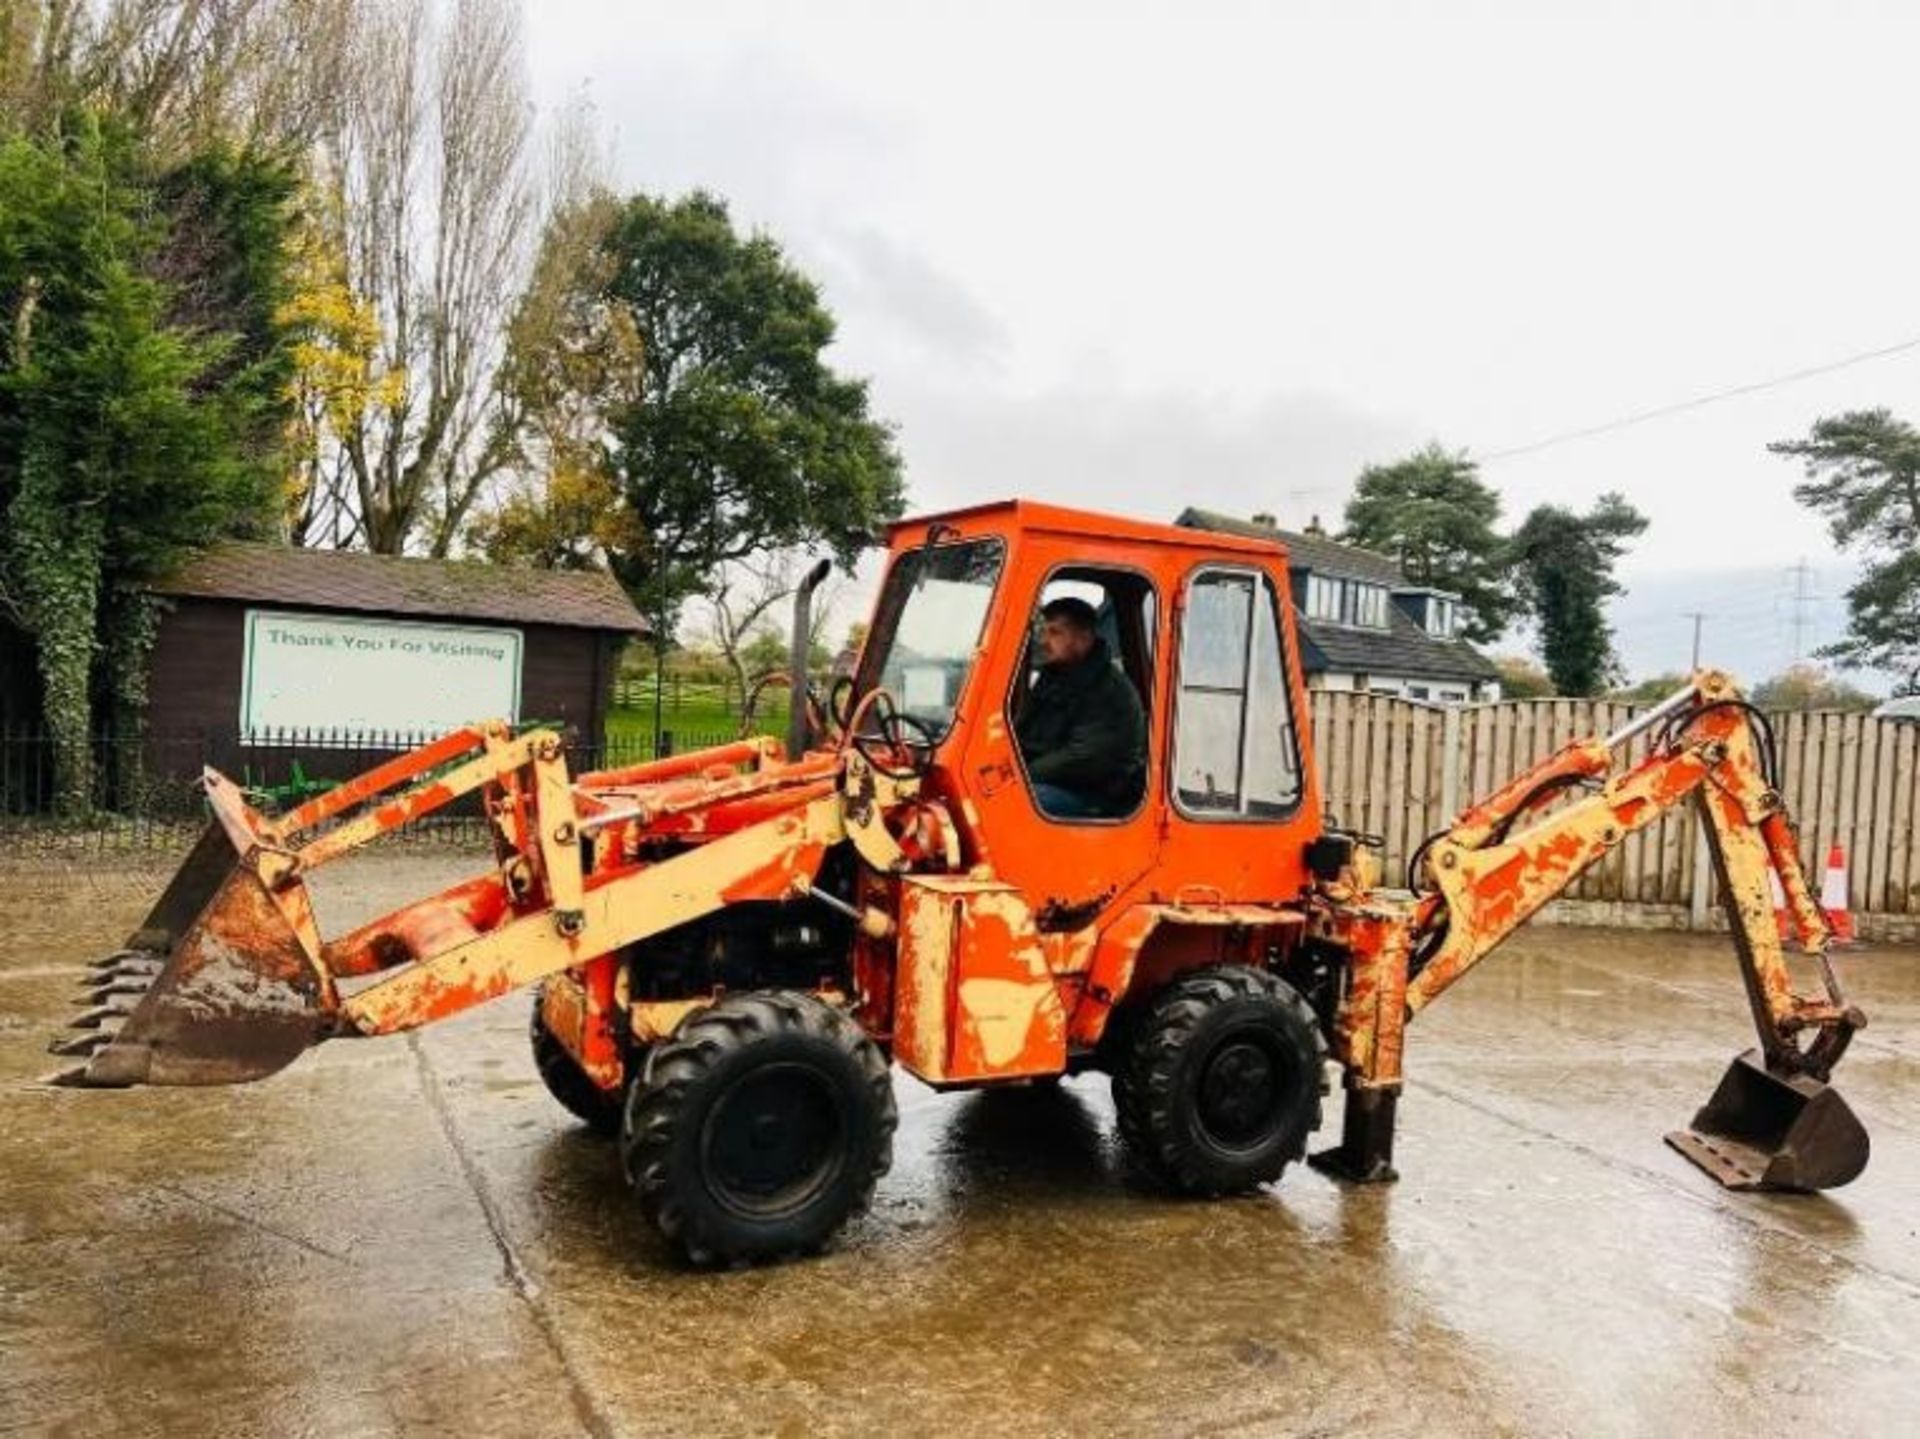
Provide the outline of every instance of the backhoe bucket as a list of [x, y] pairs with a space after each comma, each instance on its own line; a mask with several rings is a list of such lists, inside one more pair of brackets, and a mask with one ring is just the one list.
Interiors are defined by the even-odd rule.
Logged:
[[305, 913], [304, 893], [272, 895], [251, 865], [235, 862], [234, 848], [221, 824], [212, 823], [125, 949], [91, 965], [84, 983], [93, 1006], [71, 1023], [79, 1033], [50, 1046], [57, 1055], [86, 1056], [86, 1062], [52, 1077], [53, 1083], [92, 1087], [227, 1084], [257, 1079], [278, 1071], [328, 1031], [330, 997], [284, 909]]
[[1808, 1191], [1839, 1187], [1856, 1178], [1866, 1167], [1870, 1150], [1869, 1135], [1838, 1092], [1825, 1083], [1804, 1075], [1782, 1076], [1769, 1071], [1758, 1049], [1736, 1057], [1707, 1104], [1697, 1113], [1689, 1129], [1668, 1133], [1666, 1142], [1729, 1189]]

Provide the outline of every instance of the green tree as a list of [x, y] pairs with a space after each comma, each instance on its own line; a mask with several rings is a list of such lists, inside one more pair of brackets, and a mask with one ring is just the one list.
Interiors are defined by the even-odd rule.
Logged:
[[[737, 234], [723, 201], [698, 192], [680, 201], [636, 195], [606, 213], [594, 259], [575, 270], [587, 293], [567, 300], [542, 297], [583, 347], [606, 357], [616, 372], [568, 377], [554, 365], [509, 361], [508, 376], [534, 375], [546, 388], [539, 403], [570, 413], [569, 434], [589, 433], [641, 536], [637, 543], [607, 550], [610, 565], [666, 635], [686, 598], [703, 590], [720, 565], [791, 545], [825, 544], [845, 563], [903, 504], [902, 468], [889, 427], [870, 416], [866, 382], [836, 373], [823, 357], [836, 328], [813, 283], [790, 265], [774, 239]], [[548, 232], [555, 247], [578, 244], [563, 215]]]
[[1631, 685], [1613, 690], [1608, 697], [1615, 700], [1638, 704], [1658, 702], [1667, 698], [1687, 685], [1689, 676], [1678, 672], [1666, 672], [1642, 680]]
[[1598, 695], [1618, 677], [1619, 667], [1605, 613], [1605, 600], [1623, 591], [1612, 573], [1629, 540], [1645, 530], [1648, 522], [1618, 494], [1604, 494], [1585, 516], [1552, 504], [1535, 508], [1512, 538], [1509, 548], [1518, 594], [1538, 624], [1542, 659], [1558, 693], [1576, 698]]
[[1491, 642], [1503, 633], [1518, 607], [1503, 561], [1504, 542], [1494, 528], [1502, 508], [1499, 495], [1479, 478], [1477, 466], [1464, 452], [1450, 453], [1436, 443], [1396, 463], [1365, 468], [1345, 512], [1343, 541], [1395, 556], [1412, 582], [1460, 594], [1465, 611], [1461, 634], [1470, 641]]
[[1553, 697], [1555, 692], [1552, 680], [1538, 664], [1524, 656], [1514, 655], [1493, 656], [1492, 662], [1499, 672], [1502, 695], [1508, 699], [1521, 700]]
[[1795, 499], [1826, 517], [1835, 545], [1866, 556], [1860, 580], [1848, 590], [1849, 624], [1846, 638], [1819, 651], [1845, 668], [1874, 667], [1896, 672], [1898, 694], [1920, 693], [1920, 431], [1883, 408], [1849, 412], [1816, 421], [1806, 439], [1777, 442], [1770, 451], [1802, 460], [1807, 480], [1795, 488]]
[[615, 476], [608, 431], [613, 417], [640, 403], [646, 360], [627, 308], [605, 303], [616, 263], [607, 239], [622, 210], [617, 199], [591, 190], [584, 197], [556, 210], [542, 237], [529, 282], [508, 324], [500, 384], [507, 403], [515, 482], [502, 503], [470, 525], [468, 539], [496, 563], [571, 569], [605, 567], [609, 555], [641, 552], [647, 539]]
[[1864, 712], [1873, 709], [1879, 702], [1876, 697], [1834, 678], [1818, 665], [1801, 662], [1755, 686], [1750, 696], [1753, 702], [1765, 709], [1779, 711], [1814, 711], [1829, 710]]
[[153, 620], [139, 586], [196, 544], [270, 523], [276, 478], [277, 395], [284, 377], [271, 336], [272, 216], [291, 186], [248, 161], [212, 160], [195, 174], [152, 175], [135, 140], [107, 120], [79, 112], [45, 139], [0, 138], [0, 515], [0, 606], [35, 641], [44, 718], [53, 741], [57, 806], [66, 814], [82, 813], [94, 794], [88, 742], [100, 664], [117, 710], [141, 708]]
[[788, 641], [776, 628], [769, 624], [756, 629], [740, 648], [739, 659], [744, 672], [750, 680], [768, 674], [785, 672], [788, 660]]

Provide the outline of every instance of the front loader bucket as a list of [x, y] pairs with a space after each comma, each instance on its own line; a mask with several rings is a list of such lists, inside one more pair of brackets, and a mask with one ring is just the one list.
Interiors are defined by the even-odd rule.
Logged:
[[1667, 1143], [1730, 1189], [1809, 1191], [1843, 1186], [1863, 1172], [1870, 1154], [1869, 1135], [1838, 1092], [1822, 1081], [1803, 1075], [1781, 1076], [1770, 1071], [1757, 1049], [1738, 1056], [1689, 1129], [1668, 1133]]
[[71, 1023], [80, 1033], [52, 1045], [55, 1054], [87, 1056], [85, 1063], [52, 1077], [53, 1083], [93, 1087], [229, 1084], [261, 1078], [282, 1069], [328, 1029], [330, 999], [287, 913], [305, 913], [305, 893], [273, 895], [252, 866], [236, 862], [233, 846], [219, 823], [207, 829], [127, 948], [93, 965], [85, 983], [93, 1006]]

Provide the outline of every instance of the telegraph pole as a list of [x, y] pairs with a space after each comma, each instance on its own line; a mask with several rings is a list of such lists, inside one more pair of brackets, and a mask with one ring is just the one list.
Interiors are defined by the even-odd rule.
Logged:
[[1693, 629], [1691, 669], [1698, 671], [1701, 661], [1702, 628], [1704, 620], [1708, 617], [1705, 612], [1683, 612], [1683, 616], [1693, 619]]

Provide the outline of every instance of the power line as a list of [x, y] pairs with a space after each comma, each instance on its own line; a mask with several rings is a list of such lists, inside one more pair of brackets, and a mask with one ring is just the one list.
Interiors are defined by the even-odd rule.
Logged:
[[1529, 454], [1575, 441], [1597, 436], [1734, 398], [1775, 388], [1920, 348], [1920, 335], [1892, 345], [1760, 381], [1743, 384], [1686, 400], [1630, 414], [1602, 423], [1563, 432], [1535, 441], [1475, 457], [1483, 464]]

